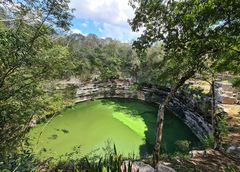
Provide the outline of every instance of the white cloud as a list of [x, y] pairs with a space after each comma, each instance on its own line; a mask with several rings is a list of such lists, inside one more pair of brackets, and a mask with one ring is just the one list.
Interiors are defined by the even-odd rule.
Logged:
[[70, 33], [74, 34], [78, 34], [87, 35], [83, 33], [82, 32], [80, 29], [72, 29], [71, 28]]
[[130, 28], [130, 26], [126, 27], [120, 27], [115, 25], [107, 24], [109, 23], [104, 23], [103, 26], [102, 32], [106, 37], [110, 37], [116, 39], [121, 40], [125, 42], [129, 42], [136, 38], [138, 35], [139, 37], [139, 33], [132, 32]]
[[122, 25], [126, 26], [127, 24], [127, 19], [132, 18], [133, 16], [133, 12], [132, 8], [128, 5], [128, 0], [81, 0], [81, 2], [78, 1], [80, 0], [71, 0], [70, 6], [76, 9], [74, 15], [78, 18], [89, 19], [94, 20], [100, 22], [110, 23], [111, 24]]
[[138, 33], [133, 33], [127, 21], [127, 20], [132, 18], [134, 17], [133, 10], [128, 4], [128, 0], [81, 0], [81, 2], [78, 1], [80, 0], [71, 0], [70, 6], [75, 9], [75, 10], [74, 14], [76, 18], [93, 21], [94, 24], [103, 35], [105, 37], [111, 37], [117, 39], [126, 41], [127, 36], [129, 41], [135, 38], [140, 34]]

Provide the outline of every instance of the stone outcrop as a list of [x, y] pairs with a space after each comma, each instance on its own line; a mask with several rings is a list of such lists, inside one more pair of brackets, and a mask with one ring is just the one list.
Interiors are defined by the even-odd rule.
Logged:
[[158, 164], [156, 170], [155, 168], [155, 172], [176, 172], [174, 169], [164, 165], [160, 164]]
[[231, 83], [225, 83], [217, 82], [215, 86], [216, 90], [216, 98], [217, 102], [224, 104], [236, 104], [240, 103], [240, 92], [239, 92], [235, 89], [233, 88]]
[[169, 167], [159, 163], [157, 166], [157, 168], [155, 169], [151, 166], [142, 162], [143, 161], [136, 161], [132, 162], [132, 161], [127, 160], [125, 161], [124, 161], [121, 167], [121, 170], [124, 171], [128, 171], [128, 168], [130, 165], [132, 172], [138, 172], [136, 171], [141, 172], [176, 172], [175, 170]]
[[[104, 98], [110, 98], [114, 97], [119, 98], [132, 98], [155, 103], [160, 104], [164, 99], [168, 93], [167, 89], [163, 89], [151, 88], [146, 87], [139, 89], [135, 89], [133, 84], [130, 79], [126, 79], [122, 80], [117, 80], [106, 82], [90, 82], [86, 83], [76, 82], [70, 82], [77, 87], [76, 98], [76, 102], [80, 102], [93, 99]], [[211, 126], [199, 115], [193, 110], [192, 110], [178, 99], [179, 98], [174, 98], [170, 104], [170, 108], [174, 114], [180, 118], [192, 131], [199, 139], [202, 139], [209, 135], [211, 130]]]
[[170, 109], [172, 109], [175, 115], [179, 117], [192, 131], [199, 139], [203, 139], [210, 134], [212, 128], [210, 124], [207, 123], [204, 119], [204, 118], [194, 111], [180, 101], [176, 98], [174, 98], [170, 104]]
[[240, 158], [240, 146], [236, 147], [238, 146], [230, 146], [227, 150], [226, 152], [230, 154], [234, 155]]

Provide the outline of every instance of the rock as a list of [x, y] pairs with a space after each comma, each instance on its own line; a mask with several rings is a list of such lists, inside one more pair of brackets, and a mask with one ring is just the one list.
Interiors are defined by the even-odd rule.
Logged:
[[229, 91], [233, 92], [233, 89], [232, 84], [226, 83], [225, 83], [221, 85], [223, 91]]
[[236, 95], [237, 100], [240, 100], [240, 93], [239, 91]]
[[174, 169], [167, 166], [163, 165], [159, 163], [157, 166], [156, 170], [154, 171], [157, 172], [176, 172]]
[[124, 171], [125, 167], [127, 172], [128, 170], [129, 163], [130, 163], [132, 170], [132, 172], [138, 172], [136, 171], [143, 172], [176, 172], [175, 170], [169, 167], [159, 163], [157, 166], [157, 168], [155, 169], [151, 166], [141, 161], [136, 161], [132, 162], [132, 161], [127, 160], [125, 161], [124, 161], [121, 167], [121, 170]]
[[227, 151], [225, 152], [230, 153], [234, 150], [235, 150], [236, 147], [234, 146], [230, 146], [227, 150]]
[[225, 104], [236, 104], [237, 103], [237, 99], [233, 97], [229, 97], [226, 95], [222, 95], [221, 100], [222, 103]]
[[134, 162], [126, 160], [127, 161], [124, 161], [121, 167], [121, 170], [124, 171], [125, 167], [127, 172], [128, 170], [129, 163], [130, 163], [132, 170], [132, 172], [137, 172], [139, 169], [139, 172], [155, 172], [155, 169], [149, 165], [144, 163], [141, 161], [134, 161]]
[[240, 156], [240, 145], [239, 147], [235, 146], [230, 146], [227, 150], [226, 152], [230, 154], [237, 155], [239, 158]]
[[189, 152], [189, 153], [192, 159], [193, 158], [202, 157], [206, 156], [206, 150], [193, 150]]
[[225, 95], [228, 97], [233, 97], [234, 93], [233, 95], [233, 92], [225, 91], [224, 94]]
[[35, 118], [31, 120], [29, 124], [29, 127], [32, 128], [36, 126], [37, 124], [37, 118], [36, 120]]

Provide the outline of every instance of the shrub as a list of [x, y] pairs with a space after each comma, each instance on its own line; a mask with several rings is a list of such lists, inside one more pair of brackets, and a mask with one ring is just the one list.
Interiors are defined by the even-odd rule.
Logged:
[[175, 142], [175, 144], [178, 150], [184, 152], [185, 152], [189, 151], [191, 142], [187, 140], [179, 140]]
[[203, 139], [201, 141], [204, 148], [213, 148], [214, 144], [214, 138], [213, 134], [210, 134], [210, 135]]

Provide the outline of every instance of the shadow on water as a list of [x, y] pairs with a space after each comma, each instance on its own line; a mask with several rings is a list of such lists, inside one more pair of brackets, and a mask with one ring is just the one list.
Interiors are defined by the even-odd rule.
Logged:
[[[139, 152], [141, 157], [147, 156], [147, 155], [152, 153], [155, 141], [156, 115], [157, 117], [158, 107], [156, 104], [133, 99], [110, 98], [112, 99], [102, 99], [101, 102], [106, 105], [113, 106], [115, 112], [121, 112], [130, 115], [134, 117], [140, 116], [143, 120], [146, 126], [146, 130], [144, 131], [145, 139], [145, 143], [139, 147]], [[179, 140], [187, 140], [192, 143], [189, 147], [195, 146], [199, 142], [197, 138], [185, 124], [168, 110], [165, 113], [165, 117], [163, 129], [163, 135], [161, 149], [162, 152], [171, 153], [178, 151], [175, 144]]]

